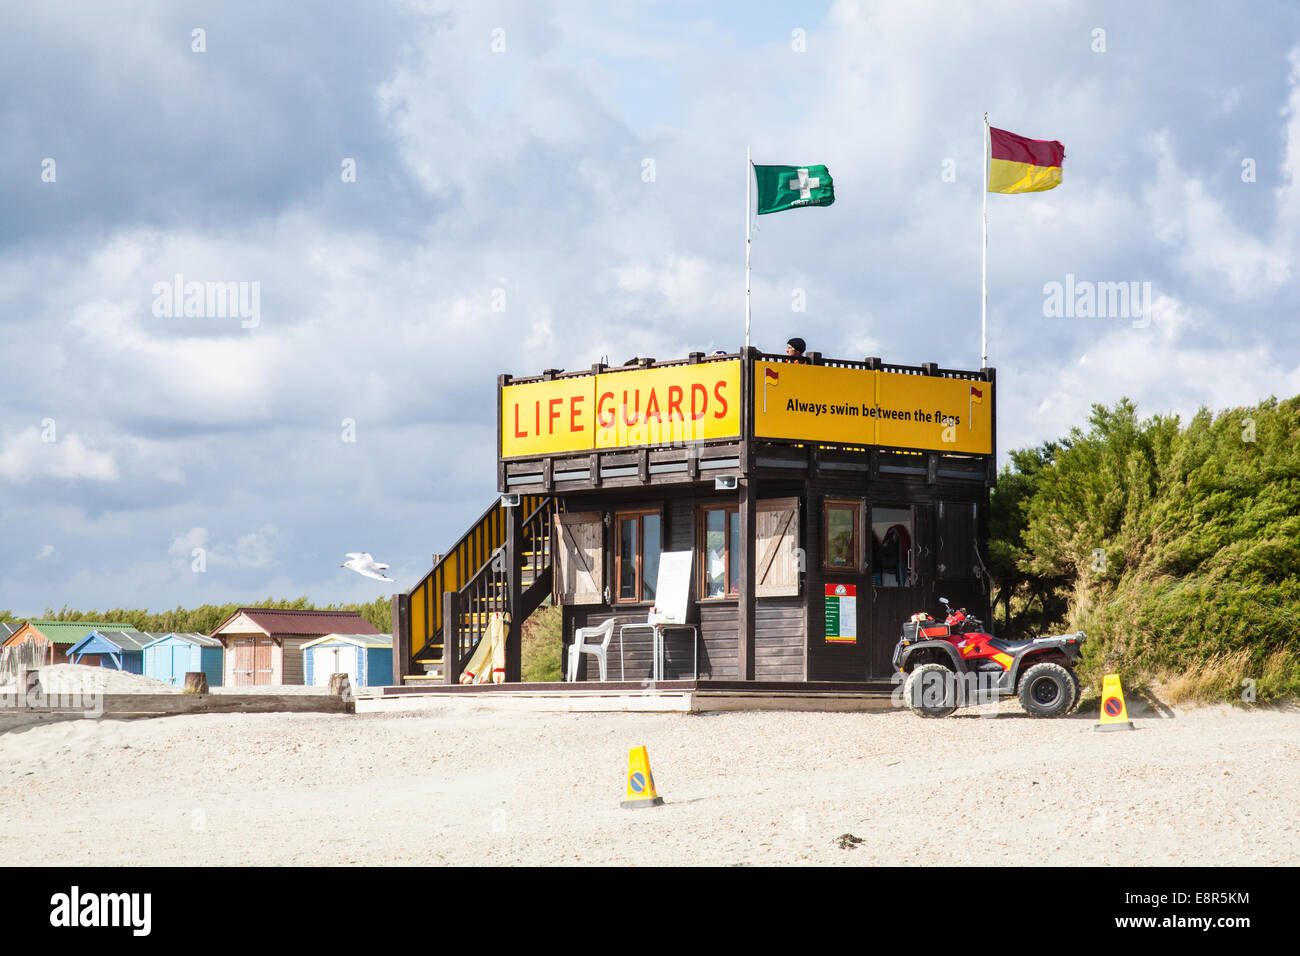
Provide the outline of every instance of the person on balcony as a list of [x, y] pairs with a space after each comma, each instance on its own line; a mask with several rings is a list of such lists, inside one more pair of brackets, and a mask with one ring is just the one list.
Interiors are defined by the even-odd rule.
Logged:
[[801, 337], [793, 337], [788, 340], [786, 348], [787, 355], [790, 356], [791, 361], [801, 364], [806, 364], [807, 360], [804, 355], [806, 348], [806, 343]]

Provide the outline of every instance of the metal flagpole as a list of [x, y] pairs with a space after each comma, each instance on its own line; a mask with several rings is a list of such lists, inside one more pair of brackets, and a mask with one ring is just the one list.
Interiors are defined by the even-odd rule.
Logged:
[[981, 368], [988, 367], [987, 338], [987, 241], [988, 237], [987, 222], [987, 211], [989, 148], [989, 125], [987, 113], [984, 113], [983, 160], [983, 178], [980, 186], [983, 196], [982, 233], [982, 300], [981, 323]]
[[751, 319], [750, 284], [750, 266], [751, 224], [752, 218], [750, 213], [752, 163], [749, 145], [747, 143], [746, 175], [746, 264], [745, 287], [745, 345], [747, 349], [750, 345]]

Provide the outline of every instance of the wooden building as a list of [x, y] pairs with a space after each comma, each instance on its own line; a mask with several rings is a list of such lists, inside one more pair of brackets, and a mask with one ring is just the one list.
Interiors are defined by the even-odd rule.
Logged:
[[221, 641], [224, 649], [223, 686], [284, 685], [300, 685], [304, 683], [302, 644], [332, 633], [376, 634], [380, 631], [355, 612], [251, 608], [241, 608], [220, 624], [211, 636]]
[[94, 631], [111, 637], [113, 632], [134, 631], [133, 626], [127, 623], [72, 621], [34, 621], [25, 622], [3, 642], [3, 646], [10, 646], [31, 640], [47, 642], [49, 652], [46, 664], [70, 663], [68, 650]]
[[152, 640], [147, 634], [133, 629], [103, 632], [94, 630], [69, 648], [67, 654], [70, 663], [88, 666], [98, 666], [134, 674], [144, 674], [144, 646]]
[[[576, 629], [606, 622], [644, 623], [653, 606], [659, 555], [670, 550], [693, 553], [688, 620], [698, 628], [698, 649], [689, 633], [668, 633], [662, 679], [695, 677], [720, 681], [877, 683], [891, 678], [890, 657], [904, 621], [917, 610], [939, 613], [939, 595], [988, 619], [987, 549], [989, 491], [995, 479], [995, 370], [972, 371], [823, 358], [815, 353], [800, 361], [747, 349], [735, 354], [564, 372], [552, 370], [531, 378], [500, 377], [498, 391], [498, 490], [503, 496], [439, 561], [415, 589], [394, 598], [394, 669], [399, 682], [455, 682], [493, 610], [511, 613], [506, 680], [518, 681], [519, 625], [549, 593], [563, 607], [565, 658]], [[652, 672], [650, 631], [640, 628], [620, 649], [617, 636], [609, 654], [610, 680], [642, 681]]]
[[309, 685], [328, 687], [332, 673], [347, 673], [353, 687], [385, 686], [392, 683], [392, 635], [378, 633], [374, 634], [330, 634], [302, 645], [304, 660], [304, 682]]
[[150, 639], [143, 647], [143, 675], [174, 685], [184, 685], [186, 673], [199, 671], [205, 674], [209, 687], [221, 686], [223, 679], [223, 647], [220, 640], [200, 633], [178, 633], [145, 632]]

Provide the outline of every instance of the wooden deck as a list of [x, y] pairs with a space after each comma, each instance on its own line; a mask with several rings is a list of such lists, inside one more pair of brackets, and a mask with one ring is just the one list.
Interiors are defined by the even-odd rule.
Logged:
[[433, 709], [458, 703], [502, 709], [569, 712], [702, 712], [748, 710], [827, 711], [894, 710], [891, 696], [895, 686], [889, 682], [767, 682], [720, 680], [672, 680], [658, 681], [543, 683], [513, 683], [474, 685], [408, 685], [381, 688], [378, 694], [358, 700], [358, 711], [384, 711], [394, 704]]

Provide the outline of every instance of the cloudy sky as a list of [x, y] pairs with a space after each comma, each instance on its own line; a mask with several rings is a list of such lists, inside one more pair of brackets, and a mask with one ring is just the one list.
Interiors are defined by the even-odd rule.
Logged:
[[[1299, 282], [1293, 269], [1300, 233], [1300, 16], [1292, 4], [1154, 3], [1005, 2], [737, 3], [179, 3], [168, 0], [52, 1], [6, 8], [0, 31], [0, 608], [35, 616], [45, 607], [170, 606], [306, 594], [320, 602], [373, 599], [387, 588], [339, 567], [346, 551], [371, 550], [407, 588], [494, 497], [495, 377], [646, 355], [666, 358], [742, 344], [745, 145], [759, 163], [829, 165], [838, 202], [757, 219], [753, 251], [754, 344], [775, 351], [794, 333], [827, 355], [978, 368], [982, 113], [1005, 130], [1065, 143], [1064, 185], [1048, 193], [989, 197], [990, 364], [998, 369], [1002, 451], [1056, 437], [1085, 419], [1090, 404], [1131, 396], [1144, 413], [1219, 408], [1300, 392]], [[1045, 285], [1070, 281], [1150, 283], [1150, 318], [1047, 315]], [[235, 291], [189, 314], [173, 309], [176, 277]]]

